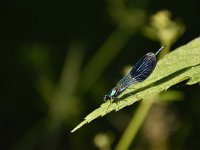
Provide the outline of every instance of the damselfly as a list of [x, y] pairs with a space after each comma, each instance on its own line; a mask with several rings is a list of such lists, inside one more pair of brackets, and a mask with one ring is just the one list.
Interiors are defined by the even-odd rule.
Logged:
[[143, 56], [133, 67], [128, 74], [121, 79], [117, 84], [109, 93], [104, 96], [104, 100], [106, 101], [112, 99], [116, 99], [118, 95], [119, 95], [126, 89], [131, 85], [136, 83], [144, 81], [153, 71], [156, 65], [156, 56], [160, 51], [164, 49], [164, 46], [162, 46], [156, 53], [150, 52]]

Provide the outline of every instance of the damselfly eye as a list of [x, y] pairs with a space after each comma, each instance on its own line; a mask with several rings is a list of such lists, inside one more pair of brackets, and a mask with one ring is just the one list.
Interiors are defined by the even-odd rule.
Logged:
[[110, 96], [106, 95], [104, 97], [104, 101], [110, 100], [112, 98]]

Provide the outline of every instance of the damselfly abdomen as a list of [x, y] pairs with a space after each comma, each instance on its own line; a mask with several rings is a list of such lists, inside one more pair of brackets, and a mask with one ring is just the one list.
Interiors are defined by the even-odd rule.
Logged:
[[156, 53], [150, 52], [143, 56], [133, 67], [128, 74], [121, 79], [117, 84], [109, 93], [104, 96], [104, 100], [106, 101], [112, 99], [116, 99], [118, 95], [119, 95], [126, 89], [131, 85], [136, 83], [144, 81], [153, 71], [156, 65], [156, 56], [164, 47], [163, 45]]

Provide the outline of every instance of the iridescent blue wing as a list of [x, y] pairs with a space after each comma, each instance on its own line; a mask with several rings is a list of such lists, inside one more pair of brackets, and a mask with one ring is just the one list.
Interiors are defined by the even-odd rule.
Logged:
[[153, 71], [156, 65], [156, 57], [165, 47], [166, 46], [162, 46], [155, 54], [151, 52], [149, 53], [148, 53], [141, 58], [134, 66], [130, 72], [130, 73], [133, 79], [134, 78], [136, 81], [140, 82], [145, 80]]
[[156, 58], [155, 54], [150, 52], [151, 53], [148, 53], [141, 58], [134, 66], [130, 72], [131, 77], [135, 79], [136, 81], [140, 82], [145, 80], [153, 71], [156, 65]]
[[155, 57], [154, 53], [148, 53], [142, 57], [134, 66], [129, 73], [125, 76], [117, 83], [117, 87], [119, 87], [121, 92], [122, 91], [126, 89], [126, 88], [135, 83], [143, 81], [152, 73], [156, 65], [156, 55]]
[[120, 87], [121, 91], [125, 90], [127, 87], [136, 82], [138, 82], [133, 78], [132, 77], [130, 73], [128, 74], [121, 79], [117, 84], [117, 87]]

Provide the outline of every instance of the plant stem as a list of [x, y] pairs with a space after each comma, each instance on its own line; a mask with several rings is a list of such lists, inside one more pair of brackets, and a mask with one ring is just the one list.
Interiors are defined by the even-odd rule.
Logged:
[[137, 110], [135, 113], [135, 114], [132, 118], [132, 119], [129, 124], [121, 138], [118, 144], [115, 149], [116, 150], [127, 150], [129, 147], [131, 143], [134, 139], [144, 120], [147, 115], [147, 114], [149, 111], [155, 99], [155, 97], [153, 97], [153, 98], [145, 100], [142, 101]]

